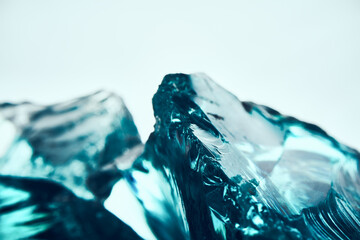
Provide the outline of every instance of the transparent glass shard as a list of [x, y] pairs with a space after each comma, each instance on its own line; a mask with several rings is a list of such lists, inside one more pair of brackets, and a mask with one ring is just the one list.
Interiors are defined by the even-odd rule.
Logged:
[[0, 239], [142, 239], [132, 228], [103, 207], [103, 200], [110, 195], [112, 187], [123, 175], [122, 170], [130, 167], [135, 159], [143, 149], [139, 136], [131, 115], [120, 97], [110, 92], [101, 91], [94, 94], [58, 104], [47, 106], [40, 106], [28, 103], [16, 104], [5, 103], [0, 106]]
[[12, 240], [23, 239], [92, 239], [141, 239], [132, 229], [102, 207], [101, 203], [91, 200], [85, 200], [76, 196], [69, 190], [57, 183], [43, 179], [39, 179], [8, 176], [0, 176], [0, 238]]
[[85, 186], [88, 176], [106, 166], [111, 164], [126, 151], [141, 143], [140, 138], [131, 115], [120, 97], [110, 92], [101, 91], [94, 94], [58, 104], [47, 106], [41, 106], [29, 103], [15, 104], [6, 103], [0, 105], [0, 129], [3, 133], [0, 151], [0, 174], [5, 175], [45, 178], [60, 182], [70, 189], [79, 196], [89, 199], [94, 197], [93, 193]]
[[165, 77], [153, 99], [154, 113], [156, 119], [155, 130], [143, 146], [130, 114], [119, 96], [103, 91], [64, 103], [47, 106], [40, 106], [28, 103], [18, 104], [0, 103], [0, 238], [15, 239], [194, 239], [360, 239], [360, 186], [359, 165], [360, 153], [340, 143], [316, 126], [282, 114], [268, 107], [249, 102], [242, 102], [203, 74], [173, 74]]
[[[165, 239], [150, 223], [162, 223], [166, 233], [193, 239], [325, 239], [360, 239], [359, 208], [360, 195], [359, 152], [341, 144], [318, 127], [281, 114], [271, 108], [249, 102], [241, 102], [233, 95], [218, 85], [205, 75], [199, 74], [192, 75], [174, 74], [165, 77], [153, 99], [154, 112], [156, 119], [155, 131], [146, 143], [144, 154], [139, 157], [126, 179], [147, 213], [149, 224], [158, 238]], [[167, 230], [170, 224], [178, 227], [172, 232]], [[149, 191], [148, 182], [153, 182], [152, 192]], [[172, 219], [171, 223], [160, 221], [164, 219]]]

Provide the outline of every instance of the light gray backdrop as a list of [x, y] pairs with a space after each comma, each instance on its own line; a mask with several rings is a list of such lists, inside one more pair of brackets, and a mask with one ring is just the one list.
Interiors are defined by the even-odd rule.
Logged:
[[89, 93], [98, 89], [107, 89], [118, 93], [124, 98], [134, 117], [143, 139], [147, 138], [154, 124], [151, 99], [165, 74], [176, 72], [204, 72], [242, 99], [268, 105], [282, 112], [317, 124], [342, 141], [360, 149], [360, 113], [358, 105], [360, 101], [360, 1], [311, 0], [291, 1], [287, 0], [229, 1], [206, 1], [188, 0], [184, 1], [156, 0], [147, 1], [83, 0], [0, 0], [0, 101], [18, 101], [29, 100], [41, 103], [53, 103]]

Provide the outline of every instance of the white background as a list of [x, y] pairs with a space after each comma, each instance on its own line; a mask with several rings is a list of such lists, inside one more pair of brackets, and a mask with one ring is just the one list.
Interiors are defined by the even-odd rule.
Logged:
[[332, 135], [353, 147], [360, 148], [360, 107], [360, 1], [311, 0], [291, 1], [287, 0], [229, 1], [167, 1], [63, 0], [0, 0], [0, 101], [19, 101], [28, 100], [43, 104], [66, 100], [101, 89], [108, 89], [122, 96], [133, 115], [143, 139], [146, 140], [153, 127], [154, 122], [151, 99], [165, 74], [177, 72], [204, 72], [243, 100], [249, 100], [270, 106], [282, 112], [319, 125]]

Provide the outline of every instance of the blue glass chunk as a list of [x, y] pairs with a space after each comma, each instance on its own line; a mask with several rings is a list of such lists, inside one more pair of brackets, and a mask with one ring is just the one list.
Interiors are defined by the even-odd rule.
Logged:
[[[150, 227], [159, 239], [166, 239], [166, 236], [177, 236], [182, 239], [360, 239], [360, 197], [359, 152], [340, 143], [317, 126], [280, 113], [268, 107], [250, 102], [243, 102], [203, 74], [172, 74], [165, 77], [153, 99], [154, 114], [156, 119], [155, 130], [146, 143], [144, 152], [135, 162], [126, 179], [145, 210]], [[162, 230], [158, 229], [161, 224]]]
[[97, 172], [105, 166], [113, 164], [119, 156], [133, 147], [141, 144], [140, 137], [131, 115], [120, 97], [110, 92], [100, 91], [88, 96], [58, 104], [47, 106], [41, 106], [29, 103], [15, 104], [0, 104], [0, 127], [5, 132], [2, 141], [8, 141], [0, 146], [0, 174], [5, 175], [44, 178], [53, 180], [63, 184], [79, 196], [88, 199], [94, 198], [93, 192], [88, 189], [86, 182], [90, 175]]

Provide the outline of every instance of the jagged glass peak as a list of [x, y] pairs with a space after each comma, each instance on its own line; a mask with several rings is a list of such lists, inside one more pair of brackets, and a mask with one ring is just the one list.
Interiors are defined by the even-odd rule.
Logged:
[[360, 239], [360, 205], [359, 152], [341, 144], [318, 127], [281, 114], [273, 109], [250, 102], [242, 102], [203, 74], [172, 74], [165, 77], [153, 99], [154, 113], [156, 120], [155, 128], [145, 145], [141, 144], [139, 136], [131, 116], [121, 98], [114, 94], [104, 91], [63, 103], [47, 106], [41, 106], [29, 103], [15, 104], [0, 104], [0, 219], [0, 238], [15, 239], [33, 238], [40, 239], [140, 239], [281, 239]]
[[[147, 141], [144, 154], [137, 161], [134, 169], [148, 174], [148, 179], [154, 179], [154, 173], [162, 175], [170, 187], [159, 187], [167, 198], [167, 204], [172, 206], [173, 211], [168, 211], [168, 216], [177, 216], [178, 236], [188, 236], [193, 239], [252, 238], [261, 239], [265, 238], [278, 239], [337, 238], [350, 239], [359, 238], [359, 152], [341, 144], [318, 127], [281, 114], [271, 108], [249, 102], [241, 102], [233, 95], [218, 85], [205, 75], [197, 74], [192, 75], [174, 74], [165, 77], [153, 99], [154, 112], [156, 119], [155, 131]], [[165, 218], [152, 209], [146, 209], [147, 201], [156, 201], [156, 197], [149, 197], [143, 181], [132, 172], [128, 181], [147, 212], [155, 222]], [[148, 197], [141, 197], [143, 193]], [[158, 234], [159, 239], [164, 236]]]
[[114, 163], [115, 159], [127, 150], [141, 143], [140, 138], [131, 116], [122, 99], [115, 94], [105, 91], [100, 91], [93, 94], [73, 100], [48, 106], [41, 106], [28, 103], [16, 104], [6, 103], [0, 105], [0, 114], [4, 120], [0, 123], [2, 128], [15, 129], [8, 135], [7, 139], [13, 138], [12, 144], [0, 159], [0, 174], [7, 175], [50, 178], [64, 184], [80, 196], [91, 199], [93, 195], [86, 187], [86, 180], [88, 175], [108, 164]]

